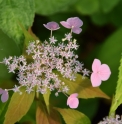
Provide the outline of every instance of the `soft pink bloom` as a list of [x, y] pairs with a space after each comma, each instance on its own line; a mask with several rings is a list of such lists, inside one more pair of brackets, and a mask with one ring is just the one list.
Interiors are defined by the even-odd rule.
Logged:
[[58, 24], [59, 23], [53, 22], [48, 22], [47, 24], [43, 24], [46, 28], [53, 31], [54, 30], [58, 30], [60, 28]]
[[83, 25], [82, 19], [81, 21], [78, 17], [71, 17], [73, 18], [68, 18], [67, 21], [61, 21], [60, 23], [66, 28], [71, 29], [73, 33], [79, 34], [82, 30], [80, 27]]
[[70, 108], [77, 108], [79, 104], [79, 101], [77, 97], [78, 95], [79, 94], [75, 93], [73, 94], [72, 94], [68, 97], [67, 102], [67, 106], [68, 104]]
[[110, 78], [111, 72], [109, 66], [106, 64], [101, 64], [100, 60], [96, 59], [94, 59], [92, 66], [92, 71], [93, 71], [91, 75], [91, 82], [93, 87], [101, 86], [100, 85], [102, 81], [104, 81], [108, 80], [109, 76]]
[[9, 96], [8, 95], [8, 91], [4, 90], [0, 88], [1, 100], [3, 103], [7, 101]]
[[0, 89], [0, 96], [2, 94], [4, 90], [1, 88]]

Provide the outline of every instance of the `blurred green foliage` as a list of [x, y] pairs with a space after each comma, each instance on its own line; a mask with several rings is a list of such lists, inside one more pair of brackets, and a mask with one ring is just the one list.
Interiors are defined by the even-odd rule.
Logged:
[[74, 4], [77, 0], [71, 0], [73, 1], [69, 0], [57, 0], [59, 1], [55, 0], [35, 0], [36, 9], [35, 7], [36, 11], [36, 13], [42, 15], [46, 15], [46, 16], [54, 14], [58, 12], [60, 12], [67, 9], [70, 5]]
[[[35, 12], [34, 0], [29, 0], [25, 2], [24, 0], [19, 1], [21, 2], [16, 2], [16, 0], [12, 0], [8, 1], [9, 0], [3, 0], [0, 4], [0, 29], [6, 33], [6, 34], [17, 42], [17, 44], [20, 44], [22, 39], [24, 38], [22, 31], [22, 30], [19, 25], [20, 22], [26, 29], [28, 29], [29, 26], [32, 25]], [[27, 11], [24, 11], [25, 10]]]
[[[117, 82], [118, 74], [119, 61], [121, 57], [122, 45], [122, 15], [121, 17], [122, 9], [122, 0], [26, 0], [28, 1], [23, 0], [19, 1], [13, 0], [0, 0], [0, 62], [4, 58], [10, 56], [16, 55], [20, 55], [22, 49], [22, 45], [24, 41], [24, 35], [22, 30], [19, 25], [21, 23], [24, 27], [26, 29], [32, 28], [32, 31], [42, 40], [49, 38], [49, 32], [42, 25], [50, 21], [55, 21], [59, 22], [65, 20], [70, 17], [74, 17], [77, 16], [82, 19], [84, 24], [82, 28], [83, 32], [79, 35], [74, 35], [74, 37], [80, 45], [78, 53], [79, 55], [79, 60], [84, 62], [86, 67], [91, 70], [91, 65], [94, 58], [100, 59], [102, 63], [106, 63], [110, 66], [112, 73], [111, 78], [107, 81], [102, 83], [101, 88], [107, 94], [112, 97], [115, 92], [116, 82]], [[83, 110], [84, 113], [92, 119], [98, 114], [97, 112], [99, 105], [98, 99], [89, 101], [89, 100], [84, 101], [81, 98], [79, 110]], [[13, 75], [8, 73], [6, 67], [0, 64], [0, 79], [13, 79]], [[68, 30], [66, 30], [62, 26], [60, 30], [54, 32], [54, 35], [60, 40]], [[63, 107], [66, 102], [66, 100], [62, 98]], [[0, 112], [4, 107], [3, 105], [1, 108], [1, 102], [0, 104]], [[22, 119], [27, 121], [26, 116]], [[28, 112], [32, 113], [33, 109]], [[110, 101], [106, 103], [110, 105]], [[27, 118], [31, 118], [31, 114]], [[88, 105], [89, 107], [95, 109], [89, 109]]]
[[[20, 54], [20, 50], [18, 48], [17, 44], [11, 39], [6, 35], [8, 34], [5, 34], [1, 29], [0, 32], [0, 52], [1, 50], [0, 55], [0, 61], [4, 60], [2, 59], [6, 57], [7, 58], [10, 56], [16, 55], [17, 56], [21, 55]], [[0, 64], [0, 80], [3, 79], [12, 78], [10, 77], [14, 74], [11, 73], [8, 73], [8, 71], [6, 67], [4, 66], [6, 65]]]

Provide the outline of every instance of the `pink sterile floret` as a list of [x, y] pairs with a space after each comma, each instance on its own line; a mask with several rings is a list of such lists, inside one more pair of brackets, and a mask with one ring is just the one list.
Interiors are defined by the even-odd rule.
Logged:
[[60, 28], [58, 24], [59, 23], [53, 22], [48, 22], [47, 24], [43, 24], [46, 28], [53, 31], [54, 30], [58, 30]]
[[67, 21], [61, 21], [60, 23], [66, 28], [71, 29], [73, 33], [79, 34], [82, 30], [80, 27], [83, 25], [82, 19], [81, 21], [78, 17], [71, 17], [73, 18], [68, 18]]
[[78, 95], [79, 94], [75, 93], [73, 94], [72, 94], [68, 97], [67, 102], [67, 106], [68, 104], [70, 108], [77, 108], [79, 104], [79, 101], [77, 97]]
[[8, 91], [4, 90], [0, 88], [1, 100], [3, 103], [7, 101], [9, 96], [8, 95]]
[[93, 87], [101, 86], [100, 85], [102, 81], [104, 81], [108, 80], [109, 76], [110, 78], [111, 72], [109, 66], [106, 64], [101, 64], [100, 60], [96, 59], [94, 59], [92, 66], [92, 71], [93, 71], [91, 75], [91, 82]]

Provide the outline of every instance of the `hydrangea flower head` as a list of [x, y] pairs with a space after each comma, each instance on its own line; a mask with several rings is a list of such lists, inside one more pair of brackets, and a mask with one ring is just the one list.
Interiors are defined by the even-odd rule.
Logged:
[[53, 22], [48, 22], [47, 24], [43, 24], [46, 28], [53, 31], [54, 30], [58, 30], [60, 28], [58, 24], [59, 23]]
[[76, 93], [74, 93], [70, 95], [67, 100], [67, 106], [68, 104], [70, 108], [77, 108], [79, 104], [79, 101], [77, 97], [78, 97], [78, 94]]
[[93, 87], [96, 87], [100, 85], [102, 81], [104, 81], [108, 80], [109, 76], [110, 78], [111, 72], [109, 66], [106, 64], [101, 64], [100, 60], [96, 59], [94, 59], [92, 66], [92, 71], [93, 71], [91, 75], [91, 82]]
[[[25, 55], [22, 55], [18, 57], [16, 56], [11, 56], [8, 58], [4, 58], [2, 62], [0, 62], [4, 64], [8, 67], [9, 73], [16, 73], [17, 70], [17, 76], [18, 84], [11, 88], [4, 91], [0, 89], [1, 99], [4, 103], [8, 98], [8, 91], [13, 90], [11, 91], [22, 93], [20, 90], [21, 87], [26, 87], [25, 91], [29, 94], [36, 91], [38, 93], [42, 94], [46, 94], [48, 90], [52, 91], [56, 91], [55, 95], [58, 96], [58, 93], [61, 92], [65, 94], [67, 94], [70, 89], [69, 88], [59, 77], [59, 72], [63, 78], [67, 78], [72, 81], [75, 81], [76, 75], [78, 73], [83, 73], [83, 76], [89, 75], [89, 71], [85, 69], [84, 68], [82, 63], [81, 63], [77, 60], [78, 56], [75, 53], [79, 46], [76, 41], [76, 40], [72, 38], [72, 33], [65, 34], [65, 38], [61, 39], [63, 40], [58, 42], [58, 41], [52, 34], [52, 31], [60, 28], [58, 24], [55, 22], [50, 22], [46, 24], [44, 24], [45, 27], [51, 31], [51, 35], [48, 40], [47, 42], [46, 40], [42, 43], [41, 44], [39, 40], [29, 42], [29, 43], [25, 51]], [[75, 18], [69, 18], [66, 23], [68, 24], [68, 28], [70, 28], [72, 32], [77, 33], [77, 34], [81, 32], [82, 21], [77, 17], [73, 17]], [[78, 98], [77, 99], [78, 94], [74, 93], [69, 96], [67, 101], [67, 105], [69, 105], [71, 109], [72, 108], [77, 108], [79, 103]]]
[[80, 28], [83, 24], [82, 20], [81, 20], [77, 17], [71, 17], [73, 18], [68, 18], [67, 21], [61, 21], [60, 23], [66, 28], [71, 29], [72, 32], [78, 34], [83, 30]]
[[[26, 50], [26, 54], [30, 57], [32, 58], [31, 63], [28, 63], [28, 61], [26, 57], [22, 55], [18, 57], [14, 56], [14, 57], [5, 58], [2, 63], [3, 63], [8, 67], [9, 73], [15, 73], [17, 69], [18, 73], [17, 79], [19, 84], [14, 86], [16, 87], [8, 90], [11, 90], [15, 92], [20, 92], [21, 94], [20, 88], [24, 86], [25, 88], [26, 86], [26, 92], [29, 94], [34, 91], [35, 86], [36, 88], [36, 92], [43, 94], [47, 93], [47, 88], [51, 91], [57, 90], [56, 95], [57, 97], [59, 92], [62, 92], [66, 94], [69, 90], [70, 90], [68, 86], [58, 78], [58, 74], [55, 73], [55, 70], [60, 73], [62, 77], [67, 78], [70, 80], [75, 81], [76, 76], [75, 78], [76, 73], [85, 73], [83, 74], [85, 77], [86, 73], [84, 71], [83, 64], [81, 63], [77, 60], [78, 56], [75, 54], [75, 50], [79, 49], [78, 48], [78, 44], [77, 46], [76, 40], [72, 40], [72, 37], [70, 37], [70, 42], [69, 39], [65, 39], [69, 42], [62, 42], [62, 41], [57, 43], [57, 41], [53, 36], [49, 38], [49, 42], [45, 41], [41, 43], [37, 40], [29, 43]], [[69, 97], [72, 98], [76, 101], [75, 105], [71, 104], [68, 102], [68, 106], [69, 105], [73, 108], [74, 106], [75, 108], [77, 103], [78, 105], [78, 101], [76, 97]], [[70, 100], [72, 99], [68, 100], [69, 101], [72, 101]]]

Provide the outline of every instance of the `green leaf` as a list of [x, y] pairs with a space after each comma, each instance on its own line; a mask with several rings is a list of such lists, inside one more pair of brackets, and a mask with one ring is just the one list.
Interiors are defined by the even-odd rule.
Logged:
[[47, 107], [48, 112], [49, 114], [49, 101], [50, 95], [51, 93], [49, 89], [47, 88], [46, 92], [47, 91], [44, 95], [43, 93], [43, 95], [45, 103]]
[[39, 124], [49, 124], [48, 119], [46, 115], [46, 111], [45, 113], [44, 108], [41, 107], [41, 109], [38, 105], [36, 113], [36, 123]]
[[[84, 79], [80, 74], [76, 74], [76, 80], [74, 81], [70, 81], [70, 79], [62, 77], [62, 75], [58, 73], [59, 76], [57, 77], [66, 84], [69, 88], [68, 95], [69, 93], [69, 95], [73, 93], [77, 93], [79, 94], [78, 97], [81, 98], [86, 98], [84, 99], [91, 98], [100, 97], [109, 99], [109, 97], [97, 87], [92, 87], [90, 80], [86, 77]], [[57, 75], [57, 72], [56, 73]]]
[[8, 102], [2, 103], [2, 101], [0, 101], [0, 124], [3, 124], [5, 113], [6, 113], [9, 101], [10, 100], [6, 101]]
[[105, 13], [109, 12], [118, 4], [120, 0], [99, 0], [100, 4], [100, 5], [102, 9]]
[[0, 0], [0, 4], [2, 1], [4, 0]]
[[29, 28], [28, 32], [23, 26], [20, 22], [19, 24], [23, 32], [25, 38], [24, 43], [25, 47], [27, 47], [30, 41], [35, 41], [40, 39], [32, 32], [31, 28]]
[[19, 124], [36, 124], [36, 123], [32, 116], [31, 116], [27, 114], [22, 118], [23, 119], [19, 121]]
[[[36, 117], [35, 117], [35, 113], [36, 113], [36, 106], [37, 106], [36, 100], [33, 101], [32, 105], [31, 105], [31, 107], [28, 112], [26, 113], [27, 114], [22, 117], [22, 119], [19, 121], [20, 124], [26, 124], [26, 123], [28, 124], [27, 122], [31, 122], [31, 124], [36, 124]], [[26, 122], [26, 123], [25, 123]], [[30, 124], [30, 123], [29, 123]]]
[[110, 111], [110, 115], [112, 115], [116, 112], [115, 111], [120, 104], [122, 104], [122, 56], [120, 62], [119, 72], [117, 84], [115, 96], [113, 100], [112, 105]]
[[23, 0], [19, 1], [15, 0], [3, 0], [0, 5], [0, 29], [4, 30], [2, 31], [4, 32], [10, 37], [18, 44], [22, 43], [22, 41], [24, 38], [24, 37], [21, 27], [19, 26], [19, 22], [20, 23], [27, 29], [32, 25], [34, 17], [34, 11], [35, 7], [34, 4], [34, 0], [26, 0], [28, 1]]
[[43, 15], [51, 15], [61, 11], [65, 9], [76, 2], [78, 0], [57, 0], [59, 1], [55, 0], [35, 0], [36, 8], [36, 13]]
[[[3, 60], [5, 57], [14, 56], [14, 55], [19, 56], [20, 54], [20, 50], [13, 40], [10, 38], [4, 33], [2, 33], [4, 32], [0, 30], [0, 61], [4, 61]], [[6, 79], [11, 78], [13, 74], [12, 73], [8, 73], [8, 69], [7, 68], [4, 64], [0, 64], [0, 79]]]
[[96, 12], [99, 8], [99, 1], [97, 0], [79, 0], [76, 5], [77, 6], [75, 6], [78, 12], [82, 14], [89, 15], [90, 15]]
[[26, 89], [22, 87], [20, 90], [22, 93], [21, 95], [17, 92], [14, 93], [9, 104], [8, 109], [5, 116], [4, 124], [13, 124], [18, 121], [26, 114], [30, 107], [34, 99], [35, 93], [36, 92], [32, 92], [29, 94], [24, 90]]
[[26, 51], [27, 48], [29, 43], [31, 42], [29, 41], [34, 41], [38, 40], [39, 42], [39, 39], [32, 31], [30, 27], [28, 31], [27, 31], [20, 22], [19, 24], [22, 30], [25, 37], [23, 48], [23, 52], [22, 52], [24, 56], [26, 56], [27, 59], [28, 57], [27, 58], [28, 55]]
[[3, 111], [6, 106], [7, 101], [6, 103], [4, 103], [0, 102], [0, 118], [1, 116]]
[[38, 104], [36, 114], [36, 124], [61, 124], [60, 116], [59, 115], [56, 110], [55, 110], [51, 108], [50, 112], [50, 116], [46, 111], [46, 109], [44, 105], [42, 103], [40, 107]]
[[68, 109], [55, 108], [62, 116], [64, 120], [66, 123], [67, 124], [91, 124], [91, 123], [88, 117], [82, 113], [76, 110]]

